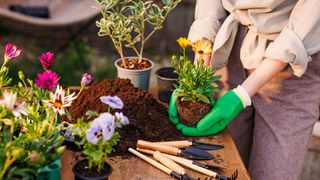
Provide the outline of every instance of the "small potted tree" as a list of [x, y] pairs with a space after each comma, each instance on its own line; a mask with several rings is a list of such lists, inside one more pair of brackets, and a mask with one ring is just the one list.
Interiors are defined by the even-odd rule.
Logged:
[[[181, 122], [189, 126], [193, 126], [202, 118], [208, 113], [214, 104], [213, 98], [215, 93], [219, 92], [218, 86], [215, 81], [219, 80], [221, 76], [214, 76], [214, 70], [210, 67], [205, 66], [203, 56], [206, 54], [212, 54], [212, 45], [210, 41], [203, 39], [197, 41], [193, 44], [189, 44], [185, 45], [179, 43], [182, 53], [179, 57], [175, 56], [172, 57], [172, 63], [176, 73], [178, 74], [178, 79], [174, 93], [177, 98], [176, 104], [178, 112]], [[198, 57], [195, 64], [192, 63], [186, 55], [186, 49], [189, 45]], [[188, 40], [183, 37], [180, 41], [188, 42]]]
[[[99, 36], [109, 36], [111, 39], [120, 57], [115, 63], [118, 73], [118, 77], [130, 79], [132, 84], [136, 87], [147, 90], [149, 85], [150, 75], [151, 70], [155, 64], [150, 60], [142, 56], [145, 48], [146, 43], [156, 31], [162, 28], [165, 20], [168, 15], [177, 5], [182, 0], [163, 0], [163, 4], [161, 7], [152, 1], [130, 0], [125, 0], [121, 1], [117, 0], [98, 0], [97, 2], [103, 7], [101, 11], [103, 17], [95, 23], [100, 29], [98, 33]], [[124, 55], [124, 47], [129, 48], [136, 54], [136, 56], [130, 57]], [[150, 31], [147, 30], [149, 26]]]
[[120, 98], [116, 96], [104, 96], [100, 98], [102, 102], [108, 105], [108, 111], [100, 114], [96, 112], [90, 111], [86, 112], [87, 120], [94, 118], [93, 122], [85, 122], [83, 118], [79, 118], [76, 125], [73, 126], [73, 135], [80, 137], [80, 141], [75, 143], [82, 149], [82, 152], [86, 158], [76, 163], [73, 168], [73, 172], [76, 180], [91, 180], [95, 179], [97, 180], [108, 179], [109, 175], [111, 174], [112, 168], [107, 162], [108, 156], [113, 150], [113, 146], [117, 144], [120, 139], [120, 134], [116, 130], [116, 128], [120, 128], [125, 125], [129, 124], [128, 117], [124, 116], [122, 112], [116, 112], [113, 116], [110, 112], [111, 108], [116, 109], [122, 109], [124, 105]]

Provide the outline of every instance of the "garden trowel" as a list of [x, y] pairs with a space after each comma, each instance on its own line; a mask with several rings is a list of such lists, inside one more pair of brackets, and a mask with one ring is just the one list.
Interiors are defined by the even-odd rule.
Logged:
[[212, 160], [213, 158], [211, 154], [206, 151], [201, 149], [191, 148], [180, 149], [172, 146], [170, 146], [159, 144], [154, 143], [141, 140], [138, 140], [137, 145], [137, 147], [141, 148], [148, 149], [155, 151], [159, 151], [165, 153], [173, 155], [177, 155], [185, 157], [190, 159], [205, 160]]
[[160, 144], [164, 145], [171, 146], [179, 148], [193, 147], [195, 148], [207, 150], [216, 150], [224, 148], [224, 146], [216, 144], [211, 144], [199, 142], [193, 141], [182, 140], [184, 141], [174, 141], [158, 142], [154, 142], [152, 143]]

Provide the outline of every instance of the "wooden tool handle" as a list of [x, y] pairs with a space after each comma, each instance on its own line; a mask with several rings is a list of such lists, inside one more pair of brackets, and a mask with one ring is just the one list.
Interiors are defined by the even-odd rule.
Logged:
[[153, 157], [160, 162], [166, 166], [170, 169], [173, 170], [173, 171], [183, 175], [184, 174], [186, 173], [184, 168], [179, 165], [172, 160], [165, 156], [161, 153], [159, 151], [155, 151], [157, 152], [154, 152]]
[[159, 142], [154, 142], [155, 144], [159, 144], [164, 145], [171, 146], [179, 148], [184, 148], [188, 147], [192, 145], [192, 142], [186, 140], [184, 141], [175, 141]]
[[[188, 159], [183, 158], [171, 155], [162, 153], [162, 154], [171, 159], [173, 158], [171, 157], [173, 157], [182, 161], [185, 161], [191, 164], [193, 163], [193, 161]], [[137, 147], [137, 148], [136, 150], [141, 152], [153, 155], [155, 152], [155, 151], [144, 149]]]
[[212, 177], [216, 177], [217, 173], [206, 169], [198, 166], [186, 161], [182, 158], [173, 156], [167, 156], [167, 157], [176, 162], [182, 165], [199, 172], [207, 175]]
[[171, 173], [172, 171], [168, 168], [160, 163], [146, 156], [131, 148], [129, 148], [128, 151], [139, 157], [152, 165], [157, 168], [170, 175], [171, 175]]
[[163, 145], [153, 143], [141, 140], [138, 140], [137, 145], [137, 147], [141, 148], [148, 149], [156, 151], [158, 151], [169, 154], [175, 155], [179, 155], [181, 152], [181, 150], [175, 147], [174, 147]]

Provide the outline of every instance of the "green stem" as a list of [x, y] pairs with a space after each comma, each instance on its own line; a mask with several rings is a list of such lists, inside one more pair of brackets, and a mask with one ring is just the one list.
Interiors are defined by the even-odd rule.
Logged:
[[10, 158], [9, 162], [8, 159], [6, 160], [5, 165], [1, 172], [0, 173], [0, 179], [4, 179], [3, 178], [7, 170], [12, 164], [16, 159], [14, 158]]
[[57, 116], [57, 112], [55, 112], [54, 115], [53, 115], [51, 120], [50, 123], [48, 131], [49, 133], [52, 127], [55, 122], [55, 120]]

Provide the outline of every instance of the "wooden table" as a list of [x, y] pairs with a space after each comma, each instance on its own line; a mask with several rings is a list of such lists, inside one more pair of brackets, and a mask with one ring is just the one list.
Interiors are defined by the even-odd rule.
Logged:
[[[227, 129], [214, 136], [200, 138], [199, 141], [203, 142], [212, 143], [216, 143], [224, 145], [224, 149], [209, 151], [215, 158], [215, 160], [207, 161], [200, 161], [208, 164], [221, 166], [226, 168], [222, 174], [229, 176], [237, 169], [239, 174], [237, 179], [242, 180], [246, 180], [250, 179], [247, 171], [241, 159], [236, 147], [228, 130]], [[125, 157], [117, 156], [109, 158], [109, 162], [113, 168], [113, 171], [109, 179], [114, 180], [139, 180], [137, 179], [147, 180], [174, 179], [169, 176], [163, 172], [150, 165], [144, 161], [132, 155], [133, 156]], [[62, 170], [61, 172], [62, 180], [70, 180], [74, 179], [72, 171], [72, 167], [76, 160], [75, 156], [73, 151], [67, 150], [62, 157]], [[187, 169], [188, 174], [195, 178], [201, 177], [201, 179], [207, 177], [192, 170]], [[155, 88], [151, 88], [149, 91], [156, 97], [157, 92]]]

